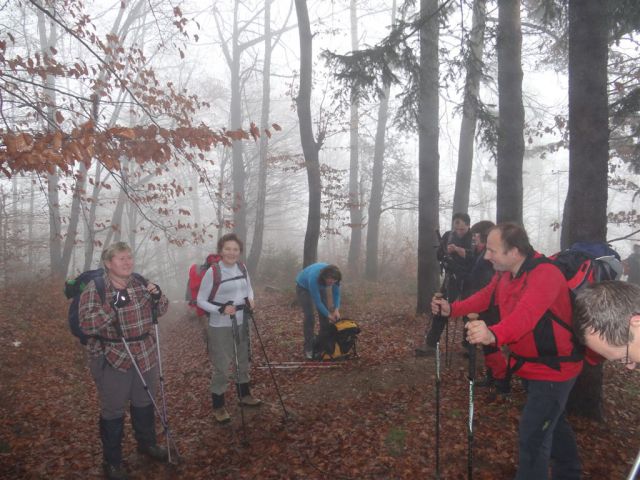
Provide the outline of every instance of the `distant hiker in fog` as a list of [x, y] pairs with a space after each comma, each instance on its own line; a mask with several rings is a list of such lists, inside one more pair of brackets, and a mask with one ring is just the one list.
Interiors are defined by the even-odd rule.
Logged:
[[[239, 259], [243, 249], [243, 243], [233, 232], [220, 237], [217, 247], [221, 260], [212, 264], [203, 276], [197, 297], [197, 306], [209, 314], [209, 323], [207, 332], [208, 344], [208, 353], [212, 366], [212, 374], [210, 388], [212, 399], [214, 418], [218, 423], [228, 423], [231, 418], [225, 407], [225, 396], [232, 364], [236, 372], [236, 386], [239, 399], [243, 406], [259, 406], [262, 402], [251, 395], [249, 387], [249, 325], [245, 318], [243, 310], [254, 306], [254, 295], [246, 267]], [[237, 330], [237, 341], [233, 329]]]
[[[129, 403], [132, 423], [138, 451], [154, 459], [163, 461], [167, 459], [167, 449], [157, 445], [156, 438], [154, 409], [149, 395], [154, 395], [158, 379], [156, 339], [151, 333], [153, 328], [152, 305], [156, 302], [158, 315], [163, 315], [168, 309], [168, 301], [158, 286], [145, 280], [133, 271], [134, 263], [130, 247], [125, 242], [118, 242], [104, 249], [102, 256], [105, 272], [102, 278], [90, 281], [80, 296], [79, 310], [80, 326], [83, 333], [89, 337], [87, 344], [90, 370], [97, 387], [100, 406], [99, 428], [103, 451], [103, 468], [108, 479], [119, 480], [127, 478], [122, 462], [122, 442], [124, 427], [125, 406]], [[148, 387], [147, 391], [122, 341], [123, 336], [127, 342], [137, 365]]]
[[296, 277], [296, 289], [297, 299], [304, 315], [303, 327], [304, 343], [304, 355], [309, 360], [313, 359], [315, 338], [315, 319], [314, 308], [318, 312], [319, 324], [319, 337], [324, 335], [330, 323], [334, 323], [340, 319], [339, 309], [340, 305], [340, 282], [342, 278], [341, 272], [337, 266], [324, 263], [315, 263], [304, 268]]

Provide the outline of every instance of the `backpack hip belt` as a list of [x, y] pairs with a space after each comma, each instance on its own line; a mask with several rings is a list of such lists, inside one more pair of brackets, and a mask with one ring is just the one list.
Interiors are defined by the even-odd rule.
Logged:
[[[122, 337], [116, 338], [105, 337], [97, 335], [93, 337], [102, 342], [109, 343], [119, 343], [122, 341]], [[149, 337], [149, 331], [143, 334], [135, 337], [124, 338], [125, 341], [129, 343], [130, 342], [142, 341]]]

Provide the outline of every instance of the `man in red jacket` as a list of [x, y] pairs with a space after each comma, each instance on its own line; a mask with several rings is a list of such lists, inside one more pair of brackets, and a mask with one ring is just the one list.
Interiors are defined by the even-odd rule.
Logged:
[[485, 258], [491, 262], [498, 273], [486, 287], [465, 300], [451, 304], [441, 299], [432, 301], [432, 312], [455, 317], [486, 310], [493, 296], [500, 313], [500, 322], [489, 327], [482, 319], [466, 323], [467, 339], [472, 344], [503, 346], [508, 345], [511, 352], [509, 370], [523, 379], [527, 390], [527, 400], [521, 415], [519, 429], [519, 462], [516, 480], [540, 480], [548, 478], [548, 469], [551, 462], [553, 479], [579, 479], [581, 470], [574, 433], [566, 420], [564, 410], [568, 396], [582, 367], [582, 356], [573, 339], [572, 326], [572, 308], [566, 280], [560, 270], [533, 249], [523, 228], [513, 223], [502, 223], [491, 229], [488, 236]]

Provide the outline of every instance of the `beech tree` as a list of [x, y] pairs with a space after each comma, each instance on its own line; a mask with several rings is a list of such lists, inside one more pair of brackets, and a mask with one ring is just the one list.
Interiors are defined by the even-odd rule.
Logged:
[[[76, 221], [72, 222], [66, 237], [58, 226], [61, 216], [55, 212], [58, 173], [68, 179], [73, 174], [77, 175], [76, 192], [83, 192], [86, 175], [93, 163], [97, 163], [94, 191], [107, 185], [103, 171], [116, 182], [127, 181], [126, 172], [120, 176], [124, 164], [138, 165], [153, 164], [156, 172], [166, 170], [169, 162], [181, 160], [189, 165], [204, 159], [204, 153], [217, 145], [230, 146], [233, 139], [259, 137], [257, 127], [253, 126], [247, 131], [217, 131], [203, 124], [194, 125], [192, 119], [195, 112], [205, 105], [194, 96], [177, 89], [171, 81], [161, 85], [141, 48], [136, 43], [125, 43], [126, 36], [119, 31], [100, 36], [79, 2], [58, 3], [54, 14], [51, 4], [33, 0], [26, 3], [26, 12], [39, 18], [40, 50], [31, 54], [16, 42], [15, 31], [6, 31], [0, 41], [0, 63], [5, 74], [0, 78], [0, 88], [6, 103], [14, 105], [14, 115], [10, 123], [5, 116], [4, 128], [0, 132], [0, 170], [7, 178], [28, 171], [46, 173], [51, 176], [49, 202], [52, 207], [51, 236], [52, 249], [51, 267], [54, 274], [65, 275], [69, 255], [59, 255], [63, 238], [68, 245], [73, 245], [77, 227]], [[141, 121], [138, 125], [120, 126], [104, 122], [105, 115], [118, 110], [124, 102], [132, 102]], [[76, 44], [87, 57], [67, 60], [50, 41], [61, 36]], [[116, 21], [125, 27], [127, 17], [124, 12], [128, 7], [131, 14], [140, 6], [156, 8], [147, 2], [140, 1], [129, 4], [122, 1]], [[172, 22], [179, 36], [188, 36], [185, 30], [186, 21], [178, 7], [172, 9]], [[151, 194], [136, 194], [135, 201], [139, 207], [143, 203], [149, 205], [160, 196]], [[174, 183], [168, 187], [178, 195], [185, 189]], [[97, 241], [89, 229], [87, 240], [92, 244]], [[77, 215], [76, 202], [77, 196], [72, 201], [73, 215]], [[137, 214], [132, 213], [131, 222], [135, 224]], [[65, 86], [54, 82], [63, 78]], [[18, 123], [13, 118], [27, 119]], [[98, 114], [98, 104], [104, 108]]]
[[318, 240], [320, 234], [322, 189], [319, 159], [319, 152], [324, 141], [324, 132], [320, 131], [316, 140], [313, 133], [311, 109], [313, 46], [308, 10], [306, 0], [295, 0], [296, 13], [298, 21], [300, 52], [300, 83], [298, 92], [295, 98], [299, 123], [301, 141], [307, 174], [309, 202], [308, 208], [307, 225], [303, 250], [303, 266], [307, 266], [317, 261]]
[[479, 105], [479, 89], [483, 68], [483, 59], [484, 39], [486, 20], [486, 0], [473, 0], [472, 25], [468, 37], [465, 59], [466, 74], [463, 97], [462, 116], [459, 139], [458, 162], [456, 173], [456, 180], [453, 204], [453, 212], [468, 212], [469, 198], [473, 161], [475, 136]]
[[497, 189], [496, 216], [498, 222], [511, 221], [522, 224], [523, 186], [522, 172], [524, 153], [524, 109], [522, 99], [522, 78], [521, 53], [522, 39], [520, 19], [520, 0], [498, 0], [499, 20], [497, 39], [498, 65], [499, 113], [497, 156]]
[[439, 284], [439, 267], [433, 243], [434, 236], [439, 224], [439, 61], [438, 53], [440, 12], [437, 0], [420, 0], [420, 14], [422, 21], [420, 29], [420, 57], [418, 111], [419, 155], [419, 178], [418, 207], [419, 211], [418, 228], [418, 268], [417, 313], [426, 313], [430, 311], [430, 301]]
[[[366, 241], [366, 255], [365, 274], [367, 279], [374, 281], [378, 279], [378, 265], [380, 218], [382, 214], [384, 162], [385, 154], [385, 145], [389, 105], [390, 85], [386, 84], [380, 99], [374, 145], [374, 151], [371, 172], [371, 185], [368, 215]], [[396, 9], [396, 4], [395, 0], [392, 5], [391, 18], [391, 25], [395, 25]]]
[[[359, 104], [357, 97], [351, 101], [350, 109], [349, 132], [350, 133], [349, 150], [350, 157], [349, 178], [349, 204], [350, 222], [349, 227], [351, 232], [348, 256], [348, 268], [351, 275], [357, 277], [360, 272], [360, 261], [362, 242], [362, 233], [363, 225], [362, 210], [359, 189], [360, 176], [359, 175], [359, 124], [360, 120], [359, 109]], [[350, 0], [351, 47], [353, 52], [359, 49], [357, 4], [357, 0]]]

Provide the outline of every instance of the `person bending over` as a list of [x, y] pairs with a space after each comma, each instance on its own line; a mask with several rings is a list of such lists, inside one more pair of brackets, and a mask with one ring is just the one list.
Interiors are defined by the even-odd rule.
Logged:
[[340, 317], [339, 309], [340, 305], [340, 282], [342, 278], [341, 272], [337, 266], [324, 263], [315, 263], [304, 268], [296, 277], [296, 291], [298, 302], [302, 309], [304, 316], [303, 324], [304, 346], [304, 354], [307, 359], [313, 359], [315, 337], [314, 333], [315, 325], [314, 307], [318, 314], [319, 322], [319, 336], [324, 337], [330, 323], [335, 323]]

